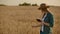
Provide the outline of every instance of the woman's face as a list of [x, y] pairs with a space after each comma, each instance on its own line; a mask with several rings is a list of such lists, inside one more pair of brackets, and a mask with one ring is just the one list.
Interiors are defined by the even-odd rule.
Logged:
[[41, 9], [41, 11], [42, 13], [46, 13], [47, 11], [47, 9]]

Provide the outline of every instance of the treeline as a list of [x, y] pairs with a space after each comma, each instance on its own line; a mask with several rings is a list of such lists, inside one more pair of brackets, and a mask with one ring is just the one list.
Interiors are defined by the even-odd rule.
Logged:
[[7, 6], [4, 4], [0, 4], [0, 6]]
[[24, 2], [24, 3], [18, 5], [21, 6], [37, 6], [37, 4], [32, 4]]
[[[25, 3], [19, 4], [17, 5], [19, 6], [37, 6], [37, 4], [32, 4], [24, 2]], [[0, 4], [0, 6], [6, 6], [8, 5], [2, 4]]]

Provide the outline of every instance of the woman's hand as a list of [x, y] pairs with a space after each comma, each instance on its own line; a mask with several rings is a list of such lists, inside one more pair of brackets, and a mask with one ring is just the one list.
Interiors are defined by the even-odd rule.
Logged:
[[49, 23], [42, 23], [45, 25], [49, 26]]
[[35, 19], [39, 22], [41, 22], [43, 21], [39, 19]]
[[36, 25], [31, 26], [34, 27], [40, 27], [41, 25], [41, 23], [40, 23]]
[[34, 27], [38, 27], [36, 26], [31, 26]]

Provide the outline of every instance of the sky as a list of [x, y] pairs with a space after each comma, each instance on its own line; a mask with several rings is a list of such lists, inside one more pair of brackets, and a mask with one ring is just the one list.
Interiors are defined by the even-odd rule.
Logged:
[[15, 5], [16, 6], [21, 3], [27, 2], [28, 3], [35, 4], [35, 3], [39, 5], [42, 3], [46, 3], [48, 5], [60, 6], [60, 0], [0, 0], [0, 4], [10, 5], [8, 6], [12, 5], [13, 7]]

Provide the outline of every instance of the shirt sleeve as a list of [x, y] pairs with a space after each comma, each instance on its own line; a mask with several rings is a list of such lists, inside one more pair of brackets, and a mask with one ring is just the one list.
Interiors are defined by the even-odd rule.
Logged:
[[53, 27], [54, 21], [53, 15], [50, 14], [49, 23], [50, 27]]

